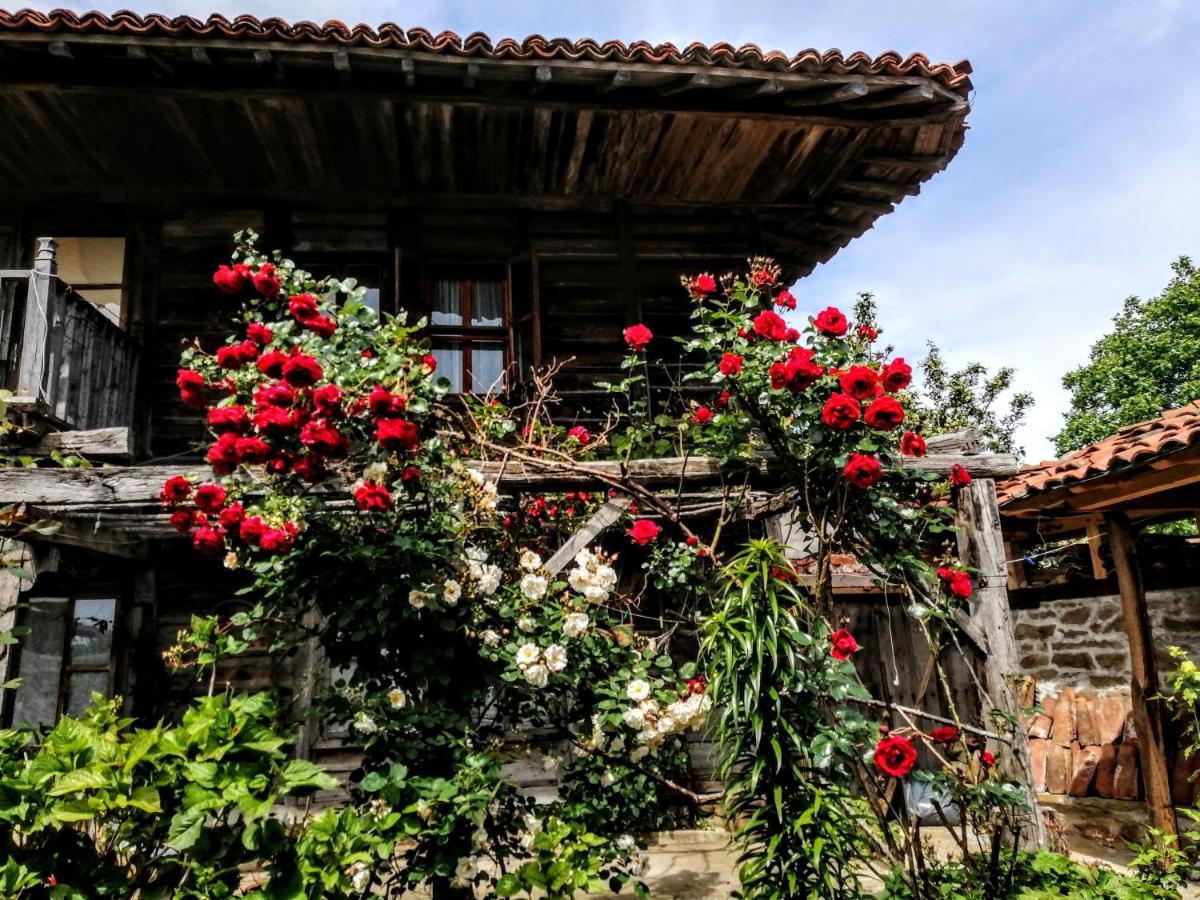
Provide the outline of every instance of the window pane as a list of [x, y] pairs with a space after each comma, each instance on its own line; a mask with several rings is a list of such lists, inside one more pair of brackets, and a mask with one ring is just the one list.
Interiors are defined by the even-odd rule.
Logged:
[[463, 282], [459, 280], [439, 280], [434, 281], [432, 287], [432, 300], [431, 323], [435, 325], [458, 326], [462, 324], [462, 304]]
[[109, 675], [108, 671], [92, 672], [72, 672], [68, 678], [64, 715], [71, 716], [78, 716], [91, 704], [91, 693], [95, 692], [107, 697], [109, 693]]
[[446, 341], [435, 345], [432, 349], [432, 353], [437, 362], [437, 373], [450, 381], [453, 393], [463, 393], [463, 387], [462, 344], [457, 341]]
[[472, 393], [485, 394], [503, 389], [504, 367], [503, 344], [498, 343], [476, 343], [471, 346]]
[[68, 603], [66, 598], [31, 597], [26, 623], [31, 630], [21, 640], [18, 676], [22, 679], [17, 690], [13, 710], [13, 723], [52, 724], [56, 719]]
[[111, 659], [113, 626], [115, 621], [116, 600], [108, 598], [85, 598], [76, 600], [71, 639], [69, 662], [74, 665], [107, 665]]
[[125, 239], [118, 237], [58, 237], [57, 263], [59, 276], [76, 289], [80, 296], [99, 307], [110, 319], [119, 324], [122, 320], [125, 244]]
[[502, 283], [497, 280], [476, 280], [473, 284], [472, 309], [472, 325], [490, 327], [499, 327], [502, 323]]

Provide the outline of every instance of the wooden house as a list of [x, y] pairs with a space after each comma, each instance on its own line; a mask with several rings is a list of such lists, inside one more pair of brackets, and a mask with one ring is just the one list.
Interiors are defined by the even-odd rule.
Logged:
[[[687, 327], [681, 273], [734, 269], [755, 253], [776, 256], [790, 280], [811, 272], [949, 163], [963, 142], [971, 88], [968, 64], [937, 65], [920, 56], [802, 52], [794, 56], [744, 47], [528, 39], [523, 42], [413, 30], [267, 20], [0, 11], [0, 15], [0, 355], [12, 415], [35, 427], [38, 452], [77, 447], [95, 459], [137, 464], [139, 468], [87, 473], [49, 469], [15, 473], [0, 494], [31, 517], [54, 516], [61, 529], [8, 548], [37, 572], [33, 585], [8, 578], [7, 600], [22, 590], [32, 631], [8, 669], [26, 679], [6, 715], [39, 722], [80, 708], [93, 690], [125, 695], [134, 714], [149, 715], [165, 706], [158, 659], [190, 614], [230, 605], [228, 586], [168, 532], [153, 504], [162, 461], [186, 467], [200, 424], [178, 401], [173, 382], [181, 345], [194, 338], [215, 345], [235, 310], [209, 281], [214, 265], [227, 259], [233, 231], [249, 227], [313, 272], [357, 277], [380, 309], [427, 315], [439, 364], [461, 391], [518, 390], [532, 368], [569, 359], [558, 387], [586, 415], [588, 384], [614, 369], [623, 352], [621, 329], [638, 320], [667, 336]], [[245, 683], [290, 676], [248, 660], [230, 677]]]

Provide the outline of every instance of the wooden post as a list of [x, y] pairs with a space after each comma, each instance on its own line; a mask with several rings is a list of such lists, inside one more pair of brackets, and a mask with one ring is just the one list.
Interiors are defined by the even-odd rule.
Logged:
[[[32, 557], [28, 544], [10, 539], [0, 539], [0, 634], [10, 632], [17, 623], [18, 602], [20, 593], [31, 585], [24, 579], [9, 567], [28, 571]], [[6, 682], [12, 675], [11, 669], [13, 645], [0, 645], [0, 683]], [[0, 696], [0, 711], [6, 705]]]
[[957, 515], [959, 554], [964, 565], [977, 569], [970, 620], [986, 643], [983, 679], [985, 711], [996, 709], [1011, 723], [1011, 752], [1000, 753], [999, 770], [1002, 776], [1021, 785], [1032, 813], [1029, 833], [1025, 835], [1028, 843], [1036, 847], [1044, 846], [1046, 839], [1044, 823], [1037, 803], [1032, 764], [1021, 699], [1020, 671], [1007, 592], [1008, 574], [994, 481], [980, 477], [957, 491]]
[[62, 324], [56, 315], [59, 298], [56, 282], [57, 272], [57, 242], [47, 237], [37, 238], [38, 247], [26, 294], [16, 395], [47, 406], [54, 401], [49, 395], [49, 375], [57, 373], [57, 360], [48, 357], [53, 328]]
[[1171, 795], [1171, 779], [1167, 746], [1167, 716], [1159, 695], [1159, 685], [1156, 660], [1144, 589], [1137, 560], [1133, 534], [1128, 517], [1122, 512], [1105, 513], [1108, 537], [1119, 588], [1130, 655], [1132, 716], [1138, 739], [1139, 760], [1151, 825], [1167, 834], [1177, 834], [1177, 825]]

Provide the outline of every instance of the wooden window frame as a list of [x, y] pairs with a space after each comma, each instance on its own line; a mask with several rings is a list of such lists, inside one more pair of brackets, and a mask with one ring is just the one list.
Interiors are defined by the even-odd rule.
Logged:
[[45, 231], [57, 241], [64, 239], [119, 239], [123, 242], [122, 265], [122, 281], [118, 283], [80, 283], [63, 280], [77, 295], [100, 310], [100, 305], [95, 303], [87, 297], [87, 291], [115, 290], [120, 292], [120, 307], [118, 319], [113, 323], [123, 331], [127, 331], [130, 318], [130, 295], [132, 288], [132, 281], [130, 275], [133, 240], [131, 235], [122, 230], [114, 231], [97, 230], [91, 231], [73, 228], [60, 230], [52, 229]]
[[[123, 602], [122, 591], [115, 586], [111, 591], [95, 590], [72, 592], [66, 594], [68, 600], [62, 650], [56, 710], [56, 721], [66, 714], [66, 707], [69, 697], [69, 686], [71, 677], [78, 673], [104, 672], [108, 674], [106, 696], [110, 698], [117, 694], [118, 663], [122, 648], [121, 642]], [[88, 664], [79, 664], [72, 662], [71, 640], [74, 627], [76, 606], [79, 600], [113, 600], [113, 622], [108, 663], [104, 665]]]
[[[473, 395], [473, 374], [471, 364], [471, 348], [474, 343], [500, 343], [503, 355], [502, 370], [505, 376], [500, 391], [507, 390], [512, 360], [512, 314], [511, 291], [507, 266], [501, 262], [493, 265], [463, 264], [440, 262], [426, 266], [422, 283], [422, 299], [428, 322], [427, 334], [434, 346], [443, 341], [457, 341], [461, 343], [463, 388], [459, 395]], [[462, 282], [460, 314], [463, 324], [455, 326], [433, 324], [433, 284], [441, 279]], [[483, 326], [471, 325], [475, 281], [499, 281], [501, 288], [500, 326]]]

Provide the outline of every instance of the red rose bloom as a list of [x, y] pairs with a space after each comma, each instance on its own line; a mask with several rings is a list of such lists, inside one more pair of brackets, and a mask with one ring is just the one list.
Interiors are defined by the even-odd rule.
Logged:
[[253, 545], [256, 545], [266, 529], [266, 524], [260, 516], [256, 515], [243, 519], [239, 526], [239, 535], [243, 541]]
[[279, 378], [282, 374], [283, 367], [289, 358], [285, 353], [277, 350], [273, 350], [262, 354], [257, 361], [257, 367], [260, 372], [265, 375], [272, 378]]
[[309, 387], [321, 379], [323, 372], [316, 360], [305, 354], [298, 354], [289, 358], [283, 366], [282, 377], [291, 387]]
[[273, 341], [273, 332], [268, 326], [262, 323], [255, 322], [248, 325], [247, 330], [247, 337], [260, 346], [265, 346]]
[[926, 441], [922, 436], [911, 431], [906, 431], [902, 436], [900, 442], [900, 451], [903, 455], [915, 457], [919, 458], [924, 456], [926, 452]]
[[224, 346], [218, 349], [216, 353], [216, 362], [223, 368], [234, 370], [239, 369], [258, 358], [258, 346], [253, 340], [247, 340], [237, 344]]
[[623, 337], [629, 348], [635, 352], [640, 352], [644, 350], [653, 338], [651, 330], [644, 325], [639, 323], [625, 328], [623, 332]]
[[313, 318], [303, 323], [305, 328], [321, 337], [328, 338], [336, 332], [337, 328], [337, 321], [331, 317], [322, 315]]
[[720, 408], [724, 408], [728, 406], [731, 396], [730, 392], [727, 390], [723, 390], [718, 396], [715, 402], [715, 405]]
[[894, 393], [908, 387], [912, 380], [912, 369], [903, 359], [898, 357], [890, 362], [882, 371], [881, 379], [884, 389], [890, 393]]
[[271, 456], [271, 447], [266, 441], [256, 437], [242, 437], [237, 439], [233, 449], [237, 461], [249, 463], [263, 463]]
[[209, 449], [206, 457], [210, 466], [217, 475], [229, 475], [234, 471], [239, 461], [238, 457], [237, 446], [240, 439], [230, 431], [220, 435], [217, 440]]
[[421, 477], [421, 472], [416, 466], [410, 465], [406, 465], [401, 472], [401, 479], [403, 482], [418, 481]]
[[231, 529], [240, 524], [245, 517], [244, 508], [241, 503], [235, 502], [220, 511], [218, 518], [221, 526], [227, 529]]
[[887, 775], [895, 777], [903, 777], [912, 771], [917, 758], [917, 752], [910, 739], [903, 736], [888, 735], [880, 739], [874, 751], [874, 761], [876, 766]]
[[413, 422], [402, 419], [381, 419], [376, 424], [376, 438], [380, 445], [390, 451], [414, 451], [419, 443], [419, 429]]
[[768, 340], [781, 341], [786, 339], [788, 328], [785, 321], [772, 310], [764, 310], [752, 320], [755, 333]]
[[849, 660], [852, 654], [860, 649], [859, 644], [849, 631], [843, 628], [831, 634], [831, 655], [840, 661]]
[[742, 355], [726, 352], [722, 357], [718, 364], [718, 368], [721, 374], [727, 376], [737, 376], [742, 370], [744, 357]]
[[300, 323], [306, 323], [319, 315], [318, 298], [311, 294], [300, 294], [289, 297], [288, 302], [289, 313]]
[[965, 468], [958, 464], [954, 464], [951, 469], [949, 476], [950, 483], [955, 487], [964, 487], [972, 484], [972, 478]]
[[197, 487], [195, 494], [195, 504], [203, 511], [207, 513], [216, 513], [224, 506], [227, 496], [226, 490], [220, 485], [209, 483]]
[[933, 742], [941, 744], [951, 744], [959, 740], [959, 730], [953, 726], [942, 726], [931, 730], [929, 737]]
[[258, 541], [259, 548], [267, 552], [281, 554], [285, 553], [291, 549], [295, 542], [296, 532], [295, 526], [288, 522], [284, 528], [268, 528], [264, 530]]
[[751, 281], [756, 286], [772, 285], [775, 281], [775, 275], [770, 269], [764, 268], [757, 268], [752, 270], [751, 275]]
[[655, 541], [660, 533], [660, 528], [654, 521], [643, 519], [639, 519], [632, 524], [627, 533], [634, 542], [639, 545], [646, 545]]
[[169, 477], [165, 482], [160, 492], [160, 501], [165, 505], [174, 505], [184, 502], [191, 496], [192, 484], [185, 476], [178, 475]]
[[947, 583], [947, 587], [950, 593], [955, 597], [962, 600], [968, 599], [972, 595], [973, 587], [969, 575], [965, 572], [957, 572], [953, 578]]
[[904, 421], [905, 415], [904, 410], [900, 403], [890, 396], [883, 396], [871, 403], [864, 416], [864, 420], [868, 426], [877, 430], [889, 430], [896, 427]]
[[776, 305], [786, 309], [793, 310], [797, 308], [797, 302], [795, 297], [788, 290], [783, 290], [776, 296], [774, 301]]
[[843, 471], [844, 476], [849, 482], [857, 487], [865, 489], [876, 485], [882, 477], [883, 471], [880, 462], [873, 455], [857, 453], [852, 453]]
[[980, 755], [980, 764], [985, 769], [990, 769], [994, 767], [996, 763], [996, 759], [993, 753], [989, 751], [983, 751]]
[[345, 393], [334, 384], [325, 384], [313, 391], [313, 405], [320, 414], [329, 416], [341, 414], [341, 401]]
[[183, 509], [179, 509], [170, 514], [169, 521], [174, 529], [182, 533], [189, 532], [195, 521], [195, 513], [191, 510]]
[[[422, 371], [426, 376], [434, 374], [438, 367], [437, 358], [431, 354], [427, 354], [422, 357], [421, 364]], [[370, 351], [363, 351], [368, 353]]]
[[243, 264], [232, 267], [223, 264], [217, 268], [212, 277], [213, 282], [219, 290], [226, 294], [235, 294], [241, 289], [246, 279], [247, 269]]
[[705, 425], [711, 423], [714, 417], [714, 414], [711, 409], [705, 406], [700, 406], [695, 411], [692, 417], [694, 422], [699, 425]]
[[581, 445], [587, 445], [591, 439], [590, 435], [585, 426], [577, 425], [570, 428], [567, 432], [567, 438], [572, 439]]
[[838, 393], [832, 395], [827, 401], [822, 411], [822, 420], [828, 427], [841, 431], [848, 430], [859, 418], [861, 414], [861, 408], [856, 400], [847, 395]]
[[863, 324], [858, 327], [857, 332], [858, 336], [868, 343], [873, 342], [878, 336], [878, 331], [870, 325]]
[[294, 403], [296, 396], [294, 391], [282, 384], [269, 384], [256, 389], [252, 396], [255, 406], [261, 408], [272, 406], [279, 407], [289, 407]]
[[323, 456], [315, 452], [303, 455], [296, 459], [292, 465], [292, 470], [297, 477], [306, 482], [314, 483], [322, 479], [326, 473]]
[[715, 278], [710, 274], [705, 273], [697, 276], [693, 279], [691, 286], [692, 292], [696, 294], [707, 294], [715, 291], [717, 286]]
[[814, 319], [813, 324], [817, 331], [824, 336], [832, 338], [844, 337], [848, 329], [848, 322], [844, 314], [836, 308], [831, 306], [819, 313]]
[[244, 433], [252, 426], [245, 407], [239, 406], [230, 406], [228, 407], [214, 407], [209, 410], [207, 416], [207, 422], [210, 429], [215, 433], [219, 434], [227, 432]]
[[369, 481], [359, 486], [355, 492], [355, 499], [360, 510], [365, 511], [387, 511], [393, 507], [393, 499], [386, 487]]
[[772, 365], [769, 372], [772, 388], [777, 390], [786, 387], [793, 392], [804, 390], [816, 382], [825, 372], [823, 367], [813, 362], [814, 353], [810, 348], [796, 347], [790, 350], [787, 357], [783, 362]]
[[839, 381], [843, 391], [850, 396], [857, 400], [868, 400], [874, 398], [879, 392], [879, 376], [874, 370], [866, 366], [854, 365], [841, 376]]
[[297, 416], [293, 411], [279, 406], [266, 406], [253, 416], [253, 424], [259, 432], [279, 437], [295, 431], [298, 426]]
[[226, 533], [223, 528], [205, 525], [197, 529], [193, 535], [193, 545], [196, 550], [207, 555], [217, 555], [225, 549], [225, 541]]
[[281, 284], [275, 272], [275, 266], [270, 263], [264, 263], [252, 277], [254, 288], [266, 298], [276, 298], [280, 292]]
[[302, 426], [299, 437], [301, 443], [312, 451], [327, 456], [335, 457], [343, 455], [347, 448], [347, 439], [335, 428], [323, 419], [315, 419]]
[[391, 393], [381, 385], [377, 385], [368, 395], [367, 402], [371, 414], [377, 417], [394, 417], [402, 415], [405, 411], [407, 406], [407, 398]]
[[179, 390], [182, 402], [189, 407], [200, 408], [206, 406], [205, 393], [205, 384], [203, 376], [194, 370], [186, 369], [180, 369], [177, 373], [176, 384]]

